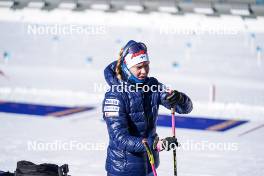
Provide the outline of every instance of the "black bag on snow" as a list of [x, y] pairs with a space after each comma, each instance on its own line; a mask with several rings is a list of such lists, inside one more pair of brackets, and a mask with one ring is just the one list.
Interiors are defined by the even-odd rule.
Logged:
[[65, 164], [59, 167], [58, 165], [54, 164], [49, 164], [45, 163], [43, 164], [37, 165], [31, 162], [27, 161], [18, 161], [17, 163], [17, 167], [15, 172], [15, 176], [68, 176], [69, 169], [67, 164]]
[[1, 171], [0, 172], [0, 176], [14, 176], [14, 173], [7, 172]]

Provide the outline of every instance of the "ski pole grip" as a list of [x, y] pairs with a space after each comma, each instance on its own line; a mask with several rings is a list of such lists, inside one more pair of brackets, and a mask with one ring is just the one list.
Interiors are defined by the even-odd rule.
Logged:
[[171, 110], [171, 114], [175, 114], [175, 107], [172, 107]]

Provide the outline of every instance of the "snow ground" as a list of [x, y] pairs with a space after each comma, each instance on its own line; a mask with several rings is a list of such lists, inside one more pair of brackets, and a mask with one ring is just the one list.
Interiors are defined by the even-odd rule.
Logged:
[[[105, 125], [101, 118], [100, 108], [92, 112], [80, 113], [64, 119], [31, 117], [24, 115], [17, 115], [1, 113], [0, 117], [1, 125], [0, 131], [1, 137], [1, 147], [0, 145], [1, 156], [0, 165], [2, 170], [14, 170], [16, 162], [23, 159], [32, 161], [37, 163], [48, 162], [60, 164], [68, 163], [70, 167], [70, 172], [72, 175], [85, 176], [90, 176], [105, 175], [104, 167], [105, 153], [105, 148], [107, 144], [107, 133]], [[253, 121], [225, 132], [213, 132], [181, 129], [177, 129], [177, 136], [183, 147], [178, 150], [177, 160], [178, 162], [178, 171], [180, 175], [217, 176], [225, 175], [232, 176], [248, 175], [263, 176], [263, 137], [264, 127], [243, 135], [243, 133], [264, 123], [262, 119], [261, 121]], [[161, 164], [158, 170], [159, 175], [172, 175], [172, 156], [171, 152], [162, 152], [160, 156]], [[160, 137], [170, 136], [171, 129], [159, 126], [158, 131]], [[67, 148], [63, 149], [59, 149], [59, 143], [73, 144], [72, 151]], [[58, 142], [57, 148], [43, 148], [41, 144], [54, 143]], [[35, 152], [34, 147], [30, 147], [35, 141], [39, 147]], [[85, 144], [87, 148], [82, 148]]]

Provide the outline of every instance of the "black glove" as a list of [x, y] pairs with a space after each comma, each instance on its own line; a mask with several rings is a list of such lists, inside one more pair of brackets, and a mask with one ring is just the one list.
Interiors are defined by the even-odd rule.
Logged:
[[184, 99], [181, 93], [176, 90], [173, 90], [171, 93], [166, 96], [166, 99], [172, 108], [173, 107], [177, 105], [175, 104], [182, 104], [184, 103]]
[[162, 142], [162, 146], [164, 147], [161, 147], [167, 151], [171, 150], [171, 149], [175, 150], [177, 146], [178, 148], [179, 144], [177, 140], [177, 138], [173, 137], [166, 137], [166, 138], [161, 140]]
[[179, 146], [179, 144], [177, 141], [177, 138], [173, 137], [167, 137], [164, 139], [160, 140], [158, 139], [160, 138], [156, 137], [153, 144], [153, 149], [156, 150], [160, 151], [164, 150], [169, 151], [171, 149], [177, 149], [175, 148]]

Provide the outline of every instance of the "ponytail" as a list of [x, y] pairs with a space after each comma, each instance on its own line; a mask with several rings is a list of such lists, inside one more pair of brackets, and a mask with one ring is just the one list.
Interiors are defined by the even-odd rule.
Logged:
[[123, 49], [121, 49], [119, 53], [119, 54], [116, 67], [115, 72], [116, 70], [116, 75], [119, 80], [122, 80], [122, 73], [121, 75], [122, 72], [121, 67], [122, 63], [122, 59]]

